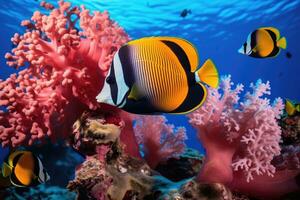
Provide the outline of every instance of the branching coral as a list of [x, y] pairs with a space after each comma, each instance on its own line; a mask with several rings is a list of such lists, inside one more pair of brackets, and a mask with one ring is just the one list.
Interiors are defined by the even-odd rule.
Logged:
[[184, 142], [187, 138], [184, 127], [180, 127], [174, 130], [174, 125], [166, 124], [167, 120], [164, 116], [141, 116], [136, 118], [136, 123], [134, 129], [136, 137], [138, 142], [141, 146], [144, 153], [145, 160], [146, 160], [150, 167], [155, 168], [159, 162], [165, 161], [171, 157], [176, 157], [184, 152], [185, 146]]
[[[49, 15], [36, 11], [30, 20], [23, 21], [22, 25], [28, 28], [23, 35], [15, 34], [11, 41], [17, 46], [9, 53], [5, 55], [9, 66], [17, 68], [27, 65], [29, 66], [17, 74], [13, 74], [7, 79], [0, 82], [0, 106], [4, 106], [7, 110], [6, 112], [0, 111], [0, 142], [5, 146], [31, 145], [38, 140], [42, 140], [48, 137], [54, 141], [59, 137], [64, 138], [70, 134], [72, 125], [82, 112], [89, 109], [94, 110], [100, 107], [95, 98], [101, 89], [113, 55], [116, 50], [129, 39], [123, 29], [110, 19], [107, 12], [102, 13], [97, 11], [92, 14], [81, 5], [81, 9], [61, 0], [58, 9], [48, 3], [43, 2], [40, 4], [51, 11]], [[79, 20], [79, 28], [75, 25]], [[130, 130], [126, 134], [132, 134]]]
[[[209, 93], [206, 101], [203, 106], [194, 112], [188, 115], [190, 122], [198, 131], [198, 135], [205, 148], [207, 153], [204, 165], [198, 176], [198, 180], [206, 182], [216, 182], [225, 183], [230, 185], [232, 182], [232, 189], [236, 189], [241, 185], [246, 185], [253, 180], [256, 184], [259, 176], [272, 180], [273, 176], [277, 177], [277, 173], [275, 168], [271, 162], [275, 156], [280, 155], [280, 147], [281, 131], [277, 121], [282, 111], [283, 107], [282, 100], [278, 98], [271, 107], [269, 99], [262, 97], [270, 92], [270, 87], [269, 82], [265, 83], [259, 81], [255, 84], [251, 84], [252, 92], [246, 93], [244, 101], [239, 101], [239, 95], [243, 89], [243, 85], [237, 85], [236, 88], [232, 89], [233, 84], [229, 76], [222, 79], [221, 87], [219, 90], [209, 89]], [[255, 191], [255, 184], [249, 183], [247, 190], [245, 186], [245, 192], [251, 192]], [[259, 190], [257, 195], [264, 195]], [[279, 193], [272, 193], [268, 191], [272, 196]], [[287, 177], [292, 179], [292, 175]], [[274, 187], [270, 189], [277, 190]]]

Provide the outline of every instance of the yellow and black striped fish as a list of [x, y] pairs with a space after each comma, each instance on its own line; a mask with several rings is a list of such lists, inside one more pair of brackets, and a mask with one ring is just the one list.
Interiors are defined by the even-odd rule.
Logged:
[[207, 60], [199, 70], [197, 68], [199, 64], [199, 60], [197, 51], [193, 45], [184, 39], [172, 37], [149, 37], [131, 41], [119, 49], [115, 55], [101, 92], [97, 97], [97, 102], [106, 103], [121, 108], [126, 111], [133, 113], [140, 114], [167, 113], [175, 113], [177, 114], [191, 112], [200, 106], [204, 101], [206, 97], [206, 89], [203, 83], [215, 88], [218, 86], [219, 78], [217, 70], [211, 60]]
[[295, 104], [290, 100], [286, 99], [285, 108], [286, 113], [290, 116], [292, 116], [296, 114], [300, 113], [300, 105], [299, 103]]
[[2, 168], [2, 173], [0, 182], [0, 186], [6, 184], [5, 186], [9, 186], [8, 183], [18, 187], [23, 187], [34, 186], [47, 181], [51, 178], [43, 167], [41, 160], [29, 151], [15, 151], [8, 156], [7, 162], [4, 162]]
[[249, 34], [247, 40], [238, 51], [238, 52], [252, 57], [259, 58], [276, 57], [279, 53], [281, 48], [286, 50], [287, 42], [286, 44], [286, 39], [285, 37], [281, 37], [280, 34], [279, 30], [273, 27], [263, 27], [256, 30]]

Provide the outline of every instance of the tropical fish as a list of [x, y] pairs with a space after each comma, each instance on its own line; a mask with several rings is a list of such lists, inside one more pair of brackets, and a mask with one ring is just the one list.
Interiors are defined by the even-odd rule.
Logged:
[[291, 58], [292, 56], [293, 55], [289, 52], [286, 52], [286, 56], [287, 58]]
[[185, 9], [181, 11], [183, 12], [180, 13], [180, 16], [184, 18], [185, 17], [189, 14], [191, 14], [191, 10]]
[[190, 112], [196, 109], [205, 101], [207, 93], [203, 83], [215, 88], [218, 86], [219, 80], [218, 72], [213, 62], [209, 59], [204, 63], [200, 69], [197, 69], [199, 62], [197, 51], [193, 45], [184, 39], [172, 37], [147, 37], [128, 42], [128, 43], [120, 48], [114, 56], [113, 60], [102, 90], [96, 98], [98, 102], [109, 104], [120, 108], [128, 112], [139, 114], [169, 113], [180, 114]]
[[287, 99], [286, 98], [285, 109], [286, 111], [289, 116], [292, 116], [296, 114], [296, 113], [300, 113], [300, 104], [296, 103], [298, 104], [295, 104], [291, 101]]
[[18, 187], [23, 187], [34, 186], [39, 184], [44, 183], [50, 179], [49, 175], [43, 167], [41, 160], [37, 157], [31, 152], [27, 151], [15, 151], [8, 156], [7, 161], [3, 163], [2, 170], [2, 174], [0, 177], [0, 186], [2, 183], [2, 187], [8, 186], [8, 179], [11, 185]]
[[286, 39], [285, 37], [281, 37], [280, 34], [279, 30], [273, 27], [263, 27], [256, 30], [249, 34], [247, 40], [243, 45], [238, 51], [238, 52], [252, 57], [259, 58], [276, 57], [279, 53], [281, 48], [282, 49], [286, 49], [287, 44]]

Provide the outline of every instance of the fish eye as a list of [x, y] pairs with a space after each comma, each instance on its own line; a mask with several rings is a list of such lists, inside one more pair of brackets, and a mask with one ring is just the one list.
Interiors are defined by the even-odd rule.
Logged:
[[109, 84], [114, 84], [115, 82], [115, 81], [112, 77], [108, 76], [106, 79], [106, 82]]

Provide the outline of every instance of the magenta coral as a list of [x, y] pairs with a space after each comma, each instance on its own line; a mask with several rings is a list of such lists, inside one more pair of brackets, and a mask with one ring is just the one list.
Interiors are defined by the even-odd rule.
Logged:
[[145, 159], [150, 167], [154, 168], [161, 162], [166, 160], [171, 157], [176, 157], [182, 153], [186, 147], [184, 142], [187, 138], [185, 128], [180, 127], [174, 130], [174, 125], [168, 124], [166, 118], [163, 116], [140, 116], [136, 118], [136, 123], [134, 129], [135, 134], [138, 142], [142, 148], [144, 155]]
[[[0, 106], [4, 106], [8, 110], [0, 113], [0, 142], [5, 146], [31, 145], [35, 141], [44, 139], [48, 137], [54, 141], [59, 137], [64, 138], [70, 134], [72, 125], [77, 118], [86, 110], [100, 108], [95, 98], [100, 91], [114, 53], [121, 45], [127, 42], [129, 38], [122, 28], [110, 19], [107, 12], [102, 13], [97, 11], [92, 14], [85, 8], [72, 7], [69, 2], [59, 1], [58, 9], [46, 2], [41, 3], [45, 8], [51, 10], [49, 16], [38, 11], [34, 12], [31, 21], [27, 20], [23, 21], [22, 25], [27, 27], [27, 31], [23, 35], [15, 34], [11, 41], [17, 46], [11, 52], [6, 54], [7, 64], [12, 67], [18, 68], [28, 63], [28, 67], [17, 74], [13, 74], [7, 79], [0, 82]], [[81, 32], [75, 26], [79, 19]]]
[[[229, 184], [234, 181], [233, 188], [238, 186], [237, 179], [239, 184], [251, 182], [259, 176], [272, 180], [273, 175], [277, 176], [275, 167], [271, 163], [274, 157], [280, 154], [280, 148], [279, 143], [281, 139], [281, 130], [276, 120], [280, 117], [284, 106], [281, 99], [277, 98], [272, 107], [270, 104], [270, 100], [262, 96], [270, 94], [270, 87], [269, 82], [265, 83], [258, 81], [255, 85], [251, 83], [252, 93], [246, 93], [244, 100], [240, 101], [239, 95], [243, 90], [243, 85], [238, 85], [233, 90], [230, 76], [222, 79], [221, 85], [219, 89], [209, 89], [207, 99], [203, 106], [194, 112], [188, 115], [190, 122], [198, 131], [198, 135], [206, 151], [206, 158], [203, 166], [198, 176], [198, 181], [209, 182], [216, 182]], [[250, 186], [246, 191], [246, 192], [252, 191]], [[252, 183], [252, 187], [256, 187]]]

